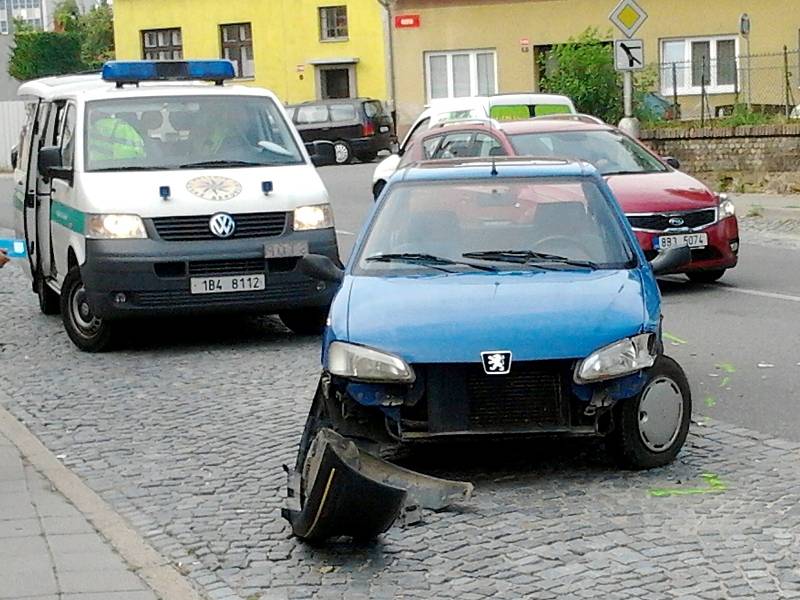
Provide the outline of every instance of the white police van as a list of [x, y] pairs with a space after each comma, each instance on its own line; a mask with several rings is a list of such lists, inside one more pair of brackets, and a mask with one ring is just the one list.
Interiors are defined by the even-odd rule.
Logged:
[[321, 332], [335, 288], [304, 275], [297, 263], [306, 253], [323, 254], [339, 263], [338, 251], [328, 194], [313, 165], [334, 162], [332, 146], [315, 142], [308, 152], [276, 97], [269, 90], [222, 85], [235, 74], [229, 61], [157, 61], [107, 62], [100, 75], [54, 77], [23, 83], [18, 93], [28, 102], [28, 117], [16, 154], [15, 228], [18, 237], [27, 241], [27, 268], [44, 314], [61, 313], [68, 336], [83, 351], [108, 349], [120, 320], [136, 317], [190, 314], [213, 311], [242, 311], [276, 314], [296, 333]]

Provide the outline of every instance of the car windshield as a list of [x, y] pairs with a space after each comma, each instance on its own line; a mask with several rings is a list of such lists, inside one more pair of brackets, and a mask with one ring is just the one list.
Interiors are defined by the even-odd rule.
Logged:
[[262, 97], [238, 96], [177, 96], [171, 97], [131, 98], [89, 102], [86, 108], [85, 171], [164, 170], [184, 168], [262, 166], [297, 164], [304, 162], [301, 153], [279, 109], [271, 99]]
[[641, 146], [623, 134], [608, 130], [591, 130], [587, 131], [564, 131], [514, 134], [509, 136], [512, 145], [519, 156], [562, 157], [587, 161], [595, 166], [604, 175], [636, 173], [665, 172], [667, 168], [657, 159]]
[[526, 178], [403, 183], [392, 186], [373, 219], [355, 265], [355, 273], [379, 275], [388, 272], [423, 272], [497, 270], [539, 269], [545, 270], [630, 268], [636, 264], [635, 255], [611, 206], [594, 181], [586, 178], [537, 178]]

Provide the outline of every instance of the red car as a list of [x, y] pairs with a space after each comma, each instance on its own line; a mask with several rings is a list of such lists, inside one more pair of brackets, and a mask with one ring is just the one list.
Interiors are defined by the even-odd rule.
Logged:
[[723, 195], [716, 194], [699, 181], [677, 169], [677, 160], [659, 157], [640, 143], [614, 127], [599, 122], [591, 117], [571, 116], [567, 118], [543, 118], [491, 124], [464, 123], [441, 127], [416, 138], [407, 150], [401, 164], [421, 160], [499, 155], [566, 157], [584, 160], [595, 165], [604, 176], [627, 216], [647, 257], [651, 258], [661, 249], [679, 245], [689, 245], [692, 250], [692, 262], [681, 270], [693, 281], [714, 282], [737, 264], [739, 247], [738, 225], [732, 202]]

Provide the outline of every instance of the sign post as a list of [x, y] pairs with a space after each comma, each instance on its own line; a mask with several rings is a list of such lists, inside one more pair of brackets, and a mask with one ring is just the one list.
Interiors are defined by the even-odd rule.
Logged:
[[624, 93], [624, 117], [619, 125], [620, 129], [635, 137], [639, 135], [639, 122], [633, 115], [633, 71], [644, 67], [643, 41], [631, 39], [647, 18], [647, 13], [637, 4], [636, 0], [620, 0], [609, 16], [610, 21], [616, 26], [626, 39], [615, 41], [615, 68], [623, 73]]
[[752, 110], [751, 77], [751, 62], [750, 41], [751, 21], [749, 16], [747, 13], [743, 13], [740, 17], [740, 21], [739, 25], [740, 35], [744, 38], [746, 43], [747, 63], [747, 103], [748, 111]]

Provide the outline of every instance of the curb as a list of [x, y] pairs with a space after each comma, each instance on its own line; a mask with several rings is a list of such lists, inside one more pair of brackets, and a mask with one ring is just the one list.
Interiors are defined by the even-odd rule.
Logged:
[[134, 572], [139, 575], [161, 600], [201, 600], [205, 597], [159, 553], [151, 546], [118, 514], [76, 475], [66, 467], [18, 420], [1, 405], [12, 398], [0, 390], [0, 432], [14, 444], [22, 456], [77, 508], [92, 525], [112, 546]]

